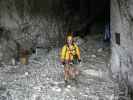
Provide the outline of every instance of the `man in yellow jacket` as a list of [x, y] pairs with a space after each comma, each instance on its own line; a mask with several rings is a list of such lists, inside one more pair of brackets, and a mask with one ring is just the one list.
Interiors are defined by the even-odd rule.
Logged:
[[80, 50], [78, 46], [77, 46], [75, 42], [74, 44], [72, 33], [71, 33], [67, 35], [66, 39], [66, 43], [63, 47], [61, 51], [61, 61], [64, 66], [64, 77], [66, 84], [70, 78], [75, 79], [75, 77], [78, 73], [78, 71], [76, 71], [73, 65], [74, 64], [79, 64], [77, 63], [81, 61], [80, 58]]

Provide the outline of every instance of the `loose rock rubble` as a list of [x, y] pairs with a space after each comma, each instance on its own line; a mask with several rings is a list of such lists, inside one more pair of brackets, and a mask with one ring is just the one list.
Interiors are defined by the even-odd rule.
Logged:
[[[95, 48], [98, 43], [97, 41], [89, 38], [90, 39], [86, 40], [81, 44], [80, 43], [82, 62], [77, 67], [79, 68], [80, 72], [79, 78], [78, 76], [77, 78], [77, 82], [72, 81], [67, 87], [64, 87], [63, 68], [64, 67], [60, 64], [59, 57], [59, 53], [60, 49], [58, 48], [53, 49], [47, 53], [46, 53], [39, 55], [33, 54], [29, 59], [29, 64], [27, 65], [23, 65], [18, 63], [16, 66], [10, 66], [0, 67], [0, 100], [118, 100], [118, 83], [114, 82], [109, 76], [108, 66], [109, 54], [109, 47], [104, 47], [107, 49]], [[94, 53], [95, 57], [91, 57]]]

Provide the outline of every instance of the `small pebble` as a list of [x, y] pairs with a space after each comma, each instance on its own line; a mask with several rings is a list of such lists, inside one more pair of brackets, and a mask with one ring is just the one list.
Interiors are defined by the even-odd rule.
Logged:
[[71, 85], [68, 85], [67, 88], [71, 88]]
[[61, 89], [58, 87], [53, 87], [52, 90], [57, 92], [61, 92]]
[[27, 72], [25, 72], [25, 76], [26, 76], [30, 73]]
[[102, 52], [103, 50], [104, 49], [100, 48], [96, 51], [98, 52]]
[[96, 58], [96, 55], [92, 54], [94, 55], [91, 55], [92, 58]]

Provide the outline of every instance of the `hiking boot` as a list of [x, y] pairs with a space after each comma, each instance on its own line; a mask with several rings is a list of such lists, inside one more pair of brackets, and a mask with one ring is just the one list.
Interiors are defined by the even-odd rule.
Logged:
[[78, 81], [77, 78], [74, 78], [72, 79], [74, 86], [78, 87], [79, 83], [78, 85]]
[[68, 84], [68, 80], [65, 80], [65, 86], [66, 88]]

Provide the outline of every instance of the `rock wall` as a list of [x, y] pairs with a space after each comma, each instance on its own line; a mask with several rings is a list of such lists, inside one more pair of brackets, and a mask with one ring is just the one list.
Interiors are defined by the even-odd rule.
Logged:
[[[15, 0], [1, 0], [0, 3], [1, 8], [0, 11], [0, 56], [0, 61], [8, 62], [17, 55], [18, 50], [17, 48], [21, 49], [22, 48], [29, 50], [32, 48], [41, 47], [45, 48], [49, 48], [61, 45], [63, 37], [63, 21], [60, 20], [58, 16], [59, 15], [58, 12], [53, 12], [57, 9], [51, 10], [51, 7], [56, 7], [53, 5], [57, 5], [60, 3], [56, 2], [58, 4], [53, 3], [47, 2], [47, 0], [45, 2], [33, 0], [21, 0], [23, 1]], [[40, 5], [41, 7], [40, 3], [46, 4], [44, 8], [38, 7]]]
[[[123, 82], [127, 87], [127, 91], [130, 91], [131, 88], [131, 86], [133, 90], [133, 19], [132, 21], [133, 17], [133, 0], [111, 0], [111, 24], [112, 42], [112, 48], [111, 65], [111, 69], [113, 78], [117, 79], [121, 84]], [[125, 86], [123, 85], [122, 85], [123, 87]]]
[[[2, 56], [5, 52], [8, 55], [17, 55], [14, 50], [18, 50], [13, 48], [24, 48], [28, 49], [38, 47], [49, 48], [53, 47], [57, 47], [63, 44], [64, 38], [64, 34], [62, 33], [69, 31], [73, 31], [77, 33], [81, 36], [84, 37], [89, 33], [91, 33], [91, 32], [88, 31], [92, 31], [92, 33], [96, 33], [92, 30], [94, 30], [102, 27], [96, 26], [95, 27], [95, 23], [98, 23], [96, 19], [102, 16], [103, 20], [104, 18], [106, 13], [105, 8], [109, 1], [105, 0], [101, 1], [97, 3], [94, 3], [98, 1], [96, 0], [89, 1], [87, 0], [78, 0], [74, 1], [70, 0], [19, 0], [0, 0], [0, 8], [1, 6], [0, 13], [0, 30], [1, 30], [0, 34], [5, 34], [0, 36], [0, 43], [1, 47], [5, 49], [4, 52], [0, 52]], [[15, 47], [11, 45], [10, 46], [10, 41], [13, 45], [17, 45]], [[8, 54], [7, 49], [8, 49], [11, 54]], [[6, 45], [2, 43], [5, 41], [6, 43]], [[86, 5], [89, 3], [91, 6]], [[7, 39], [5, 40], [5, 38], [9, 38]], [[6, 47], [10, 47], [10, 49], [8, 48]], [[7, 57], [5, 58], [9, 58], [11, 57]], [[0, 58], [3, 59], [3, 57]], [[7, 62], [9, 61], [8, 59]]]

